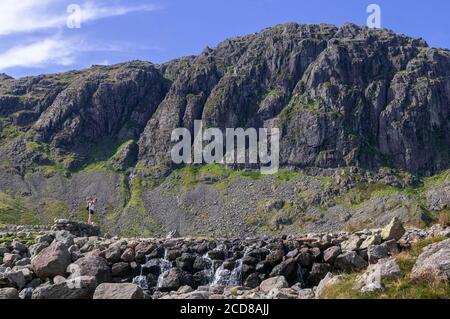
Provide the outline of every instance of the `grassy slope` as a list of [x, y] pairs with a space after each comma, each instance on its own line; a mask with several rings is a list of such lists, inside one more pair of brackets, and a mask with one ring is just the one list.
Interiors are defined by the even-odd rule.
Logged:
[[396, 258], [402, 274], [399, 280], [385, 282], [385, 291], [369, 293], [365, 294], [358, 290], [353, 289], [356, 278], [363, 273], [344, 274], [344, 280], [341, 282], [325, 290], [321, 297], [325, 299], [450, 299], [450, 286], [448, 282], [415, 281], [410, 278], [410, 274], [417, 258], [425, 247], [433, 243], [448, 239], [444, 237], [437, 237], [419, 242], [412, 246], [411, 251], [399, 254]]
[[[81, 172], [102, 171], [121, 175], [123, 182], [121, 186], [124, 200], [123, 207], [113, 208], [108, 216], [108, 223], [113, 225], [114, 221], [131, 220], [127, 225], [129, 230], [123, 232], [135, 235], [145, 233], [152, 234], [156, 223], [150, 218], [142, 200], [143, 193], [160, 184], [160, 181], [137, 178], [130, 184], [127, 177], [127, 172], [121, 173], [115, 171], [107, 165], [107, 161], [97, 161], [76, 172], [72, 172], [71, 175]], [[375, 198], [385, 198], [399, 194], [403, 194], [414, 200], [414, 205], [410, 206], [411, 215], [430, 214], [425, 205], [425, 192], [431, 187], [435, 187], [449, 178], [449, 171], [445, 171], [439, 175], [423, 179], [419, 187], [402, 189], [375, 183], [371, 184], [358, 183], [356, 186], [334, 198], [335, 204], [340, 204], [350, 209], [357, 209], [363, 207], [364, 203]], [[199, 184], [205, 182], [220, 189], [224, 189], [238, 177], [256, 180], [266, 178], [257, 171], [239, 170], [230, 170], [218, 164], [199, 166], [188, 166], [174, 170], [172, 180], [184, 191], [195, 188]], [[24, 224], [51, 223], [54, 218], [69, 217], [70, 213], [65, 203], [52, 199], [48, 199], [42, 213], [37, 216], [23, 198], [16, 198], [4, 193], [0, 193], [0, 224]], [[285, 183], [297, 178], [305, 178], [314, 179], [322, 183], [324, 192], [337, 187], [332, 178], [326, 177], [310, 177], [298, 172], [294, 172], [286, 170], [280, 170], [275, 178], [275, 183]], [[305, 219], [293, 203], [287, 203], [285, 212], [297, 222], [301, 224], [315, 221]], [[262, 225], [260, 231], [270, 231], [271, 225], [276, 217], [263, 214], [255, 213], [255, 222]], [[308, 193], [300, 192], [298, 197], [309, 204]], [[81, 216], [84, 211], [70, 212], [76, 216]], [[317, 207], [325, 211], [326, 208]], [[144, 217], [145, 223], [141, 222]]]

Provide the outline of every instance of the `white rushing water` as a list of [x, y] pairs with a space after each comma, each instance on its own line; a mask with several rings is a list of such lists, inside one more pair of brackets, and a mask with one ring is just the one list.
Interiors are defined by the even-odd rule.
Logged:
[[[247, 247], [244, 252], [242, 257], [236, 260], [233, 270], [225, 269], [223, 263], [218, 267], [216, 268], [218, 261], [211, 259], [207, 253], [201, 257], [209, 262], [209, 268], [204, 269], [205, 276], [207, 280], [207, 285], [216, 286], [214, 285], [227, 286], [239, 286], [243, 284], [242, 277], [243, 258], [247, 256], [249, 251], [251, 251], [253, 247]], [[159, 273], [156, 286], [158, 288], [162, 287], [163, 282], [172, 268], [172, 263], [167, 258], [167, 250], [165, 250], [164, 257], [158, 259]], [[147, 276], [143, 274], [145, 264], [141, 266], [140, 275], [133, 278], [133, 283], [134, 283], [143, 289], [149, 289], [149, 286]], [[226, 255], [226, 259], [232, 257]], [[146, 263], [148, 262], [148, 258], [146, 256]]]
[[165, 278], [169, 273], [171, 268], [172, 268], [172, 263], [165, 258], [161, 259], [159, 259], [160, 273], [157, 280], [157, 286], [158, 288], [162, 287], [163, 282]]
[[[148, 282], [147, 277], [143, 275], [143, 268], [141, 265], [140, 274], [140, 275], [133, 278], [132, 283], [135, 284], [142, 289], [146, 290], [146, 289], [150, 288], [148, 286]], [[145, 264], [148, 260], [146, 256]]]

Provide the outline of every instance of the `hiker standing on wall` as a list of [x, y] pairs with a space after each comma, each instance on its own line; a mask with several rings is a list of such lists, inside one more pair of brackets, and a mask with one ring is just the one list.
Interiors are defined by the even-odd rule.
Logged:
[[89, 225], [93, 225], [93, 216], [95, 212], [95, 205], [97, 201], [97, 198], [93, 199], [89, 199], [87, 202], [88, 218], [88, 223]]

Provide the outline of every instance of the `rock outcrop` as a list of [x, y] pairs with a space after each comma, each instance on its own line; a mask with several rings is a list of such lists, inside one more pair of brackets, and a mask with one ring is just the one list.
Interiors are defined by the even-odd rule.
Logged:
[[431, 245], [425, 248], [422, 253], [418, 258], [416, 262], [412, 271], [411, 276], [414, 279], [420, 279], [439, 280], [450, 281], [450, 239]]
[[144, 299], [144, 294], [141, 288], [136, 285], [127, 283], [119, 284], [105, 283], [99, 285], [96, 289], [94, 294], [93, 299]]
[[42, 279], [48, 278], [52, 278], [58, 275], [64, 276], [66, 273], [66, 269], [71, 261], [71, 256], [66, 245], [62, 243], [55, 241], [49, 247], [45, 248], [40, 252], [31, 260], [31, 264], [32, 268], [36, 275]]
[[0, 300], [14, 300], [19, 299], [19, 293], [17, 289], [13, 288], [1, 288], [0, 291]]
[[356, 279], [356, 284], [353, 289], [359, 289], [363, 292], [367, 293], [368, 292], [380, 291], [384, 290], [383, 283], [388, 280], [395, 280], [400, 278], [401, 272], [399, 267], [394, 258], [384, 259], [378, 261], [378, 263], [369, 266], [369, 267], [365, 273]]

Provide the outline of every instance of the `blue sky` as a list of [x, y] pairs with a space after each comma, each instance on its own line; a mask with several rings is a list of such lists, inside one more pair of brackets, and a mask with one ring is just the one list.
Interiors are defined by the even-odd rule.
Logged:
[[[410, 1], [404, 0], [231, 0], [0, 0], [0, 71], [16, 77], [85, 68], [95, 64], [112, 64], [137, 59], [161, 63], [180, 56], [198, 54], [207, 46], [213, 47], [228, 37], [256, 32], [266, 27], [285, 22], [342, 24], [349, 21], [364, 26], [368, 16], [365, 8], [373, 2], [381, 7], [382, 26], [411, 36], [425, 38], [430, 46], [450, 48], [450, 21], [448, 17], [450, 2], [445, 0]], [[70, 4], [76, 4], [81, 10], [80, 17], [67, 10]], [[80, 21], [80, 28], [67, 28], [67, 18], [71, 21]]]

